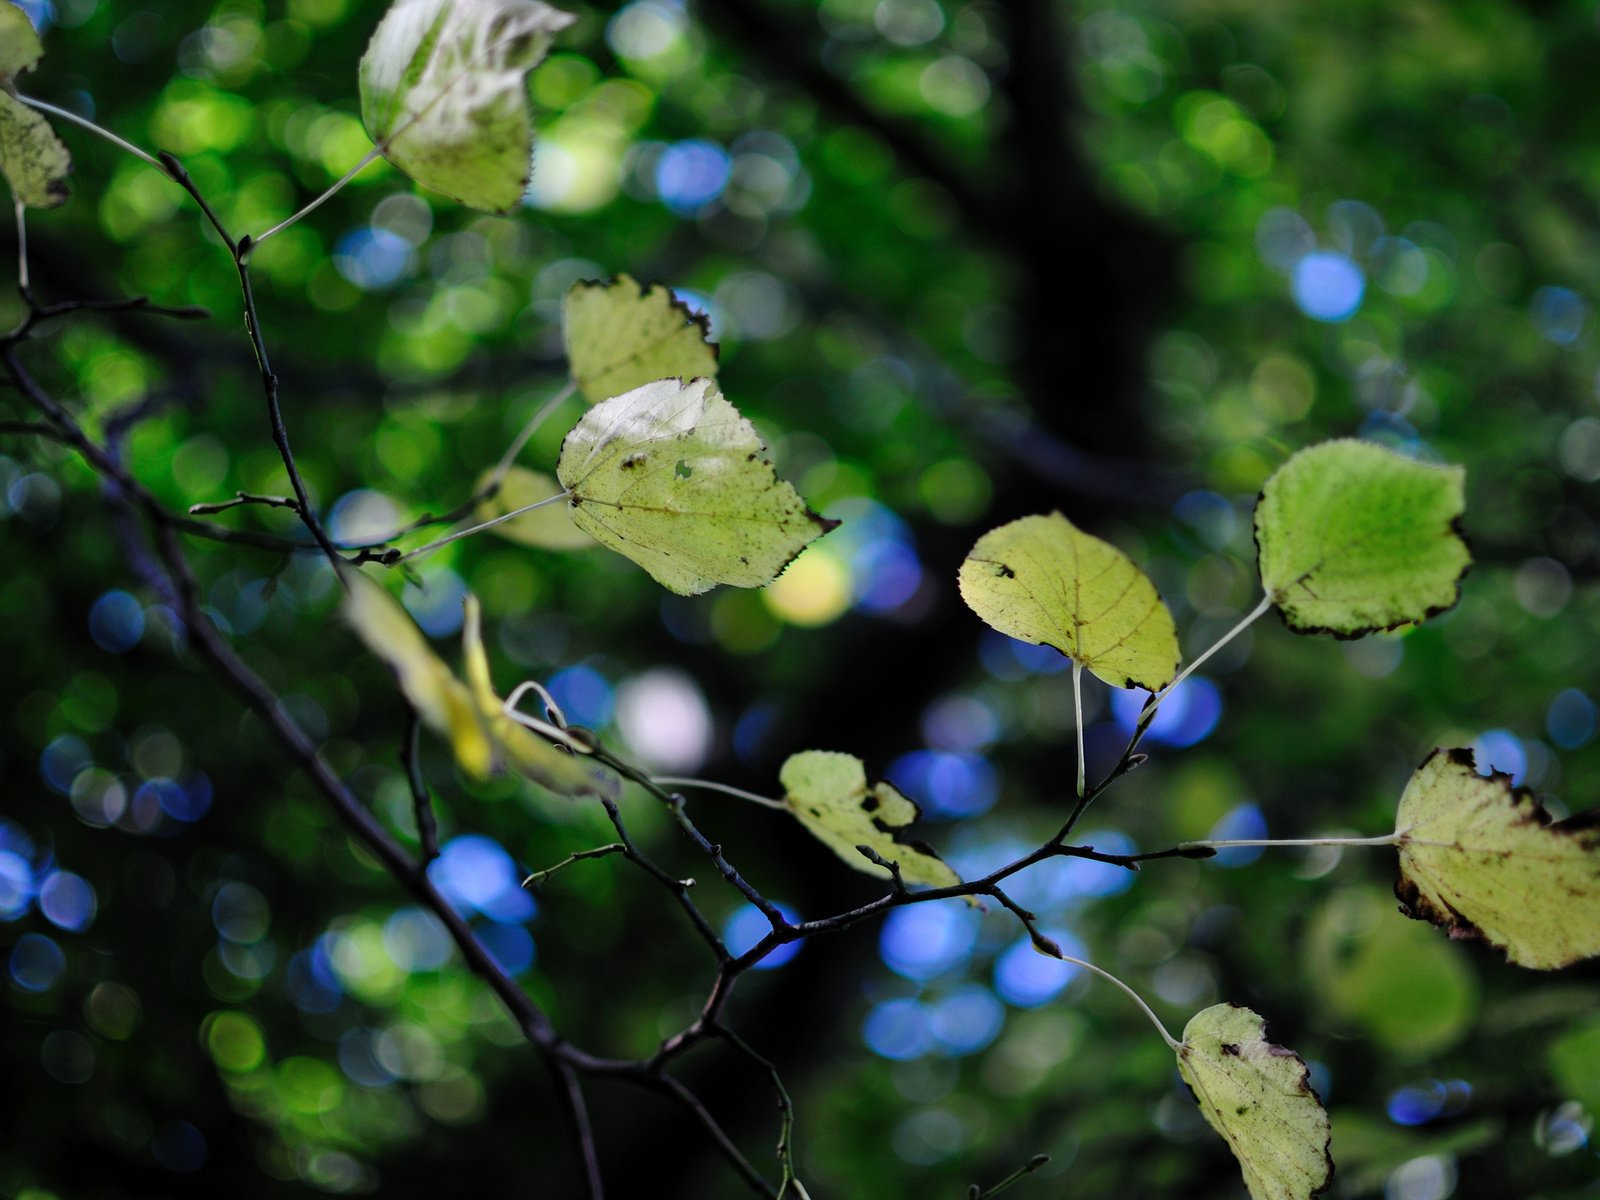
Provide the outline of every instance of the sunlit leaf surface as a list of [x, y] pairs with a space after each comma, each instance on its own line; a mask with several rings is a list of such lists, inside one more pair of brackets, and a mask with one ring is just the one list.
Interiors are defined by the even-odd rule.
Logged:
[[1224, 1002], [1201, 1011], [1187, 1023], [1177, 1054], [1179, 1071], [1193, 1093], [1207, 1122], [1224, 1138], [1238, 1160], [1252, 1200], [1306, 1200], [1325, 1191], [1332, 1181], [1329, 1118], [1310, 1083], [1306, 1064], [1298, 1055], [1266, 1040], [1264, 1020], [1250, 1009]]
[[1342, 439], [1315, 445], [1292, 456], [1267, 482], [1256, 510], [1255, 526], [1262, 583], [1289, 626], [1298, 632], [1352, 637], [1419, 621], [1454, 606], [1471, 556], [1456, 527], [1464, 509], [1464, 468], [1423, 464], [1372, 443]]
[[1157, 690], [1173, 678], [1180, 657], [1173, 620], [1149, 579], [1121, 550], [1078, 529], [1059, 513], [1022, 518], [984, 534], [973, 548], [960, 569], [960, 590], [969, 607], [996, 629], [1027, 642], [1052, 646], [1114, 686]]
[[577, 423], [564, 442], [556, 472], [570, 496], [575, 524], [605, 545], [639, 563], [662, 585], [681, 594], [700, 593], [720, 583], [755, 588], [770, 582], [808, 543], [837, 524], [813, 513], [790, 484], [778, 479], [757, 432], [707, 379], [650, 383], [595, 406]]
[[594, 404], [652, 381], [673, 377], [684, 380], [717, 375], [717, 346], [709, 340], [709, 325], [705, 317], [695, 315], [661, 283], [645, 288], [625, 273], [608, 283], [579, 282], [566, 295], [563, 307], [563, 334], [572, 378], [588, 401]]
[[920, 814], [916, 805], [886, 781], [869, 786], [862, 761], [849, 754], [824, 751], [806, 751], [790, 756], [780, 771], [780, 781], [785, 791], [784, 804], [812, 834], [833, 850], [844, 862], [858, 870], [887, 878], [892, 873], [863, 856], [856, 847], [866, 845], [886, 861], [897, 863], [904, 883], [938, 888], [960, 883], [958, 875], [924, 844], [900, 840]]
[[1469, 750], [1436, 750], [1414, 774], [1400, 801], [1396, 820], [1401, 874], [1395, 889], [1408, 915], [1435, 923], [1457, 938], [1482, 938], [1505, 952], [1510, 961], [1531, 968], [1554, 970], [1600, 953], [1600, 826], [1592, 815], [1555, 823], [1529, 791], [1513, 787], [1507, 775], [1479, 776]]
[[361, 111], [367, 130], [386, 158], [416, 181], [471, 207], [506, 213], [519, 205], [530, 174], [532, 132], [525, 78], [547, 53], [553, 35], [573, 22], [573, 16], [535, 0], [397, 0], [382, 19], [360, 64]]

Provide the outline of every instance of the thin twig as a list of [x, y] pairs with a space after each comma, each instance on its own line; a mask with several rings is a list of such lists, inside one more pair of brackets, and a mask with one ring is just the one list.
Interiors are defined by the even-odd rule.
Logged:
[[314, 211], [345, 187], [352, 179], [381, 155], [380, 147], [374, 146], [348, 171], [321, 194], [292, 215], [251, 240], [249, 250], [252, 251], [272, 237], [293, 225]]
[[436, 819], [430, 795], [421, 772], [419, 752], [419, 744], [422, 721], [420, 715], [413, 710], [401, 750], [401, 759], [406, 772], [412, 796], [414, 816], [421, 849], [421, 861], [424, 868], [439, 856], [439, 843]]
[[1259, 604], [1203, 652], [1158, 693], [1154, 695], [1140, 715], [1140, 721], [1144, 720], [1147, 714], [1152, 717], [1163, 701], [1170, 694], [1191, 674], [1269, 610], [1273, 602], [1270, 595], [1262, 598]]
[[563, 404], [576, 391], [576, 384], [569, 379], [567, 383], [538, 408], [504, 453], [478, 492], [478, 499], [488, 499], [497, 493], [506, 475], [523, 448], [548, 416]]
[[713, 781], [682, 777], [654, 776], [655, 782], [665, 787], [683, 787], [713, 791], [749, 801], [758, 805], [779, 811], [788, 811], [788, 807], [780, 801], [735, 787]]
[[753, 1167], [698, 1098], [678, 1080], [669, 1075], [658, 1075], [660, 1088], [679, 1102], [702, 1126], [718, 1149], [752, 1190], [758, 1194], [776, 1200], [778, 1193]]
[[589, 1200], [604, 1200], [604, 1189], [592, 1124], [577, 1072], [570, 1063], [560, 1062], [556, 1070], [565, 1107], [574, 1125], [575, 1135], [578, 1141]]
[[464, 529], [453, 532], [423, 546], [401, 554], [386, 565], [411, 560], [430, 553], [446, 545], [486, 530], [525, 514], [567, 498], [568, 492], [564, 491], [536, 502], [526, 505]]
[[1049, 1154], [1037, 1154], [1027, 1163], [986, 1190], [980, 1190], [979, 1185], [973, 1185], [969, 1190], [970, 1200], [991, 1200], [1015, 1184], [1046, 1165], [1052, 1160]]
[[101, 137], [127, 153], [131, 154], [159, 170], [163, 168], [163, 164], [149, 153], [86, 117], [30, 96], [14, 93], [19, 101], [33, 108], [71, 122]]
[[24, 299], [31, 302], [32, 296], [30, 283], [26, 225], [26, 207], [19, 196], [14, 199], [16, 230], [18, 246], [18, 288]]
[[527, 888], [539, 886], [561, 870], [578, 862], [605, 857], [615, 854], [627, 854], [628, 847], [619, 842], [574, 852], [553, 866], [534, 872], [522, 881], [521, 887]]
[[187, 510], [190, 515], [211, 515], [237, 507], [248, 505], [283, 508], [299, 512], [299, 502], [293, 498], [267, 495], [261, 495], [240, 491], [227, 501], [193, 504]]
[[608, 798], [602, 798], [602, 805], [625, 848], [623, 853], [671, 892], [685, 912], [696, 931], [712, 951], [719, 965], [730, 961], [731, 957], [721, 939], [688, 893], [694, 881], [677, 879], [662, 869], [639, 849], [624, 825], [617, 804]]
[[1074, 703], [1077, 758], [1076, 793], [1080, 801], [1084, 798], [1086, 787], [1085, 739], [1082, 696], [1082, 663], [1075, 659], [1072, 663], [1072, 680]]

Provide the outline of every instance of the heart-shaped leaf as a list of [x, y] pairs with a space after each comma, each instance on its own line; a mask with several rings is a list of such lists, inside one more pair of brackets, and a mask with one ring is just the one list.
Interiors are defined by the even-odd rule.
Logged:
[[805, 751], [788, 757], [778, 776], [785, 791], [783, 803], [812, 834], [855, 869], [888, 879], [892, 872], [862, 855], [857, 846], [867, 846], [883, 860], [897, 864], [904, 883], [939, 888], [959, 884], [961, 878], [925, 844], [902, 840], [903, 834], [919, 817], [917, 805], [885, 781], [869, 787], [863, 762], [850, 754], [824, 751]]
[[568, 292], [563, 303], [563, 334], [572, 380], [592, 405], [649, 382], [675, 376], [684, 380], [717, 375], [717, 345], [710, 342], [707, 319], [693, 313], [662, 284], [644, 288], [625, 273], [608, 283], [588, 281], [576, 283]]
[[1414, 774], [1401, 798], [1395, 825], [1401, 866], [1396, 892], [1407, 915], [1435, 923], [1457, 938], [1482, 938], [1504, 951], [1511, 962], [1534, 969], [1556, 969], [1600, 953], [1600, 823], [1594, 813], [1555, 823], [1528, 790], [1515, 788], [1506, 775], [1482, 776], [1476, 772], [1470, 749], [1435, 750]]
[[546, 55], [553, 35], [576, 18], [537, 0], [396, 0], [382, 19], [362, 59], [359, 82], [362, 114], [368, 133], [386, 158], [417, 182], [476, 209], [506, 213], [519, 205], [531, 173], [532, 132], [526, 76]]
[[40, 113], [19, 101], [15, 93], [14, 77], [32, 68], [42, 57], [43, 47], [26, 13], [8, 0], [0, 0], [0, 169], [17, 201], [29, 207], [50, 208], [62, 204], [69, 195], [66, 178], [73, 169], [69, 152]]
[[601, 402], [583, 416], [564, 441], [557, 468], [558, 478], [568, 493], [575, 524], [598, 541], [643, 566], [662, 585], [681, 594], [698, 594], [719, 583], [755, 588], [771, 582], [808, 543], [838, 524], [811, 511], [791, 485], [778, 479], [755, 430], [707, 379], [664, 379]]
[[1266, 1040], [1264, 1019], [1246, 1007], [1223, 1003], [1204, 1009], [1189, 1021], [1177, 1050], [1178, 1067], [1208, 1123], [1223, 1137], [1238, 1160], [1252, 1200], [1306, 1200], [1327, 1190], [1332, 1181], [1333, 1164], [1329, 1151], [1331, 1134], [1328, 1116], [1310, 1083], [1306, 1064], [1298, 1055]]
[[1146, 575], [1119, 549], [1078, 529], [1060, 513], [1025, 517], [992, 530], [980, 538], [960, 568], [959, 586], [967, 605], [992, 627], [1016, 639], [1053, 647], [1113, 686], [1158, 690], [1173, 678], [1180, 658], [1173, 619]]
[[1310, 447], [1292, 456], [1267, 480], [1254, 516], [1259, 566], [1264, 588], [1290, 628], [1301, 633], [1330, 633], [1345, 639], [1417, 622], [1452, 607], [1459, 597], [1459, 582], [1472, 560], [1456, 525], [1464, 510], [1464, 468], [1435, 466], [1411, 460], [1373, 443], [1343, 438]]

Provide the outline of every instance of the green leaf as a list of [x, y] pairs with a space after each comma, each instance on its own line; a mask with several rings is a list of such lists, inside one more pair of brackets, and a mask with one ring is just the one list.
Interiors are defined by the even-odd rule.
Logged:
[[[586, 549], [595, 546], [595, 540], [575, 525], [568, 505], [556, 503], [526, 513], [491, 527], [491, 532], [521, 545], [552, 550]], [[514, 466], [508, 470], [495, 494], [479, 503], [474, 513], [475, 521], [485, 522], [556, 495], [562, 490], [559, 483], [549, 475]], [[477, 482], [477, 489], [485, 487], [493, 473], [492, 469]]]
[[754, 429], [707, 379], [653, 382], [598, 404], [583, 416], [564, 441], [557, 468], [558, 479], [569, 494], [575, 524], [604, 545], [642, 565], [660, 584], [683, 595], [698, 594], [719, 583], [755, 588], [770, 583], [808, 543], [838, 524], [811, 511], [789, 483], [779, 480]]
[[1264, 1020], [1250, 1009], [1224, 1002], [1197, 1013], [1187, 1025], [1176, 1055], [1180, 1074], [1191, 1089], [1207, 1122], [1223, 1137], [1238, 1160], [1252, 1200], [1307, 1200], [1330, 1187], [1333, 1170], [1328, 1116], [1310, 1083], [1306, 1064], [1297, 1054], [1266, 1041]]
[[362, 115], [367, 131], [386, 158], [411, 178], [470, 207], [492, 212], [509, 212], [520, 204], [531, 172], [532, 136], [526, 76], [545, 57], [554, 34], [576, 19], [537, 0], [396, 0], [382, 19], [362, 59], [359, 80]]
[[57, 207], [69, 197], [66, 179], [72, 169], [71, 155], [42, 115], [16, 98], [14, 77], [32, 68], [42, 57], [43, 47], [25, 11], [6, 0], [0, 0], [0, 175], [4, 176], [16, 200], [24, 205], [41, 208]]
[[1457, 527], [1464, 508], [1464, 468], [1435, 466], [1411, 460], [1373, 443], [1344, 439], [1309, 447], [1292, 456], [1267, 480], [1254, 516], [1261, 581], [1289, 627], [1299, 633], [1330, 633], [1346, 639], [1417, 622], [1453, 607], [1459, 596], [1459, 583], [1472, 559]]
[[812, 834], [856, 870], [889, 879], [892, 872], [864, 857], [856, 847], [865, 845], [887, 862], [897, 863], [905, 884], [935, 887], [959, 885], [960, 877], [925, 844], [902, 840], [905, 831], [920, 816], [917, 805], [885, 781], [868, 787], [863, 761], [849, 754], [824, 751], [805, 751], [788, 757], [778, 776], [785, 791], [783, 803]]
[[1593, 1113], [1600, 1113], [1600, 1074], [1595, 1068], [1600, 1062], [1600, 1014], [1572, 1026], [1551, 1043], [1547, 1051], [1547, 1064], [1562, 1094], [1581, 1103]]
[[625, 273], [608, 283], [581, 281], [568, 290], [563, 306], [563, 334], [572, 380], [591, 404], [622, 394], [648, 382], [668, 378], [716, 377], [718, 347], [709, 341], [709, 325], [704, 317], [691, 312], [665, 285], [656, 284], [646, 289]]
[[42, 44], [26, 12], [9, 0], [0, 0], [0, 86], [10, 87], [17, 75], [34, 67], [44, 54]]
[[1514, 788], [1507, 775], [1479, 776], [1470, 749], [1438, 749], [1416, 770], [1401, 799], [1396, 820], [1401, 865], [1396, 892], [1407, 915], [1439, 925], [1454, 938], [1481, 938], [1505, 952], [1511, 962], [1534, 969], [1556, 969], [1600, 953], [1600, 822], [1593, 813], [1555, 824], [1527, 789]]
[[1078, 529], [1059, 513], [1025, 517], [995, 529], [981, 537], [959, 569], [960, 590], [968, 606], [996, 630], [1026, 642], [1051, 646], [1114, 686], [1158, 690], [1174, 677], [1180, 656], [1173, 620], [1147, 576], [1119, 549]]
[[1476, 972], [1461, 950], [1417, 923], [1393, 920], [1393, 890], [1364, 886], [1338, 887], [1304, 928], [1301, 937], [1308, 989], [1316, 997], [1328, 1024], [1367, 1038], [1389, 1061], [1399, 1063], [1430, 1059], [1454, 1047], [1472, 1031], [1481, 1009], [1481, 990]]

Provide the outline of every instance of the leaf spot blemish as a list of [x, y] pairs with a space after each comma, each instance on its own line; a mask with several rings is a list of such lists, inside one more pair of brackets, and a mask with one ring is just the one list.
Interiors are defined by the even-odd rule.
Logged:
[[678, 478], [687, 479], [691, 477], [693, 473], [693, 469], [685, 460], [679, 460], [675, 466], [675, 474]]

